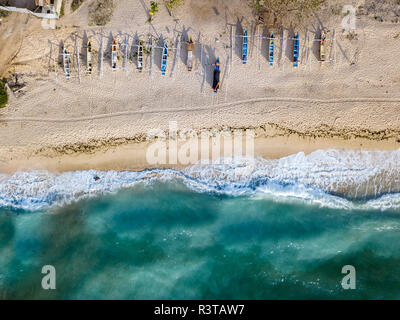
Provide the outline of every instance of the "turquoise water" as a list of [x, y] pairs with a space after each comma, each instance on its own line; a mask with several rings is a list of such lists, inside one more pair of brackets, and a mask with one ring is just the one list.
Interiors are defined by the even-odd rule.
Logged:
[[[225, 165], [193, 166], [180, 172], [172, 170], [157, 170], [138, 172], [112, 172], [84, 171], [59, 174], [39, 171], [0, 175], [0, 299], [280, 299], [316, 298], [321, 299], [400, 299], [400, 237], [399, 152], [354, 154], [332, 151], [308, 155], [300, 154], [274, 161], [259, 159], [257, 163], [242, 162]], [[344, 290], [340, 284], [344, 275], [341, 271], [344, 265], [353, 265], [356, 270], [356, 290]], [[42, 290], [43, 265], [53, 265], [56, 270], [56, 290]]]
[[[400, 216], [398, 212], [387, 211], [330, 209], [296, 202], [279, 202], [255, 196], [231, 197], [194, 192], [177, 182], [157, 182], [150, 185], [140, 184], [113, 194], [82, 200], [72, 205], [36, 212], [0, 210], [0, 297], [11, 299], [19, 298], [90, 299], [207, 299], [362, 298], [400, 298]], [[56, 290], [41, 289], [41, 266], [50, 264], [56, 268], [57, 275]], [[341, 268], [346, 264], [354, 265], [357, 273], [357, 290], [343, 290]]]

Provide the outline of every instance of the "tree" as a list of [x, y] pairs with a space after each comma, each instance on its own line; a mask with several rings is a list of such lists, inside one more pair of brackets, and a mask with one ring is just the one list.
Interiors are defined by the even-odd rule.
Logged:
[[325, 0], [250, 0], [250, 6], [253, 10], [255, 14], [259, 16], [264, 18], [264, 20], [269, 22], [273, 25], [278, 25], [284, 23], [286, 19], [290, 18], [294, 18], [301, 19], [310, 15], [313, 10], [318, 10]]

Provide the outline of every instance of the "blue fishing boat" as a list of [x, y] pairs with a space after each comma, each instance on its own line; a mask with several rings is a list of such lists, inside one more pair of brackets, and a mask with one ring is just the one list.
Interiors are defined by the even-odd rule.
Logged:
[[217, 58], [214, 69], [213, 86], [214, 91], [216, 94], [220, 86], [220, 62], [219, 58]]
[[274, 58], [274, 47], [275, 43], [274, 34], [272, 31], [270, 38], [269, 45], [269, 65], [272, 66], [273, 66]]
[[293, 54], [293, 66], [296, 67], [298, 66], [299, 48], [299, 36], [298, 32], [297, 32], [294, 39]]
[[247, 60], [248, 46], [248, 37], [247, 28], [245, 28], [243, 35], [243, 41], [242, 52], [242, 56], [243, 64], [247, 64]]
[[161, 64], [161, 71], [162, 75], [165, 75], [166, 73], [167, 66], [168, 50], [168, 46], [167, 41], [164, 43], [163, 50]]

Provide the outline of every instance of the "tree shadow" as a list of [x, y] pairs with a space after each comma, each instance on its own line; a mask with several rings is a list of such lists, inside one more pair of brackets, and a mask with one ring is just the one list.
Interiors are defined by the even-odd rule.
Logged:
[[[101, 69], [101, 65], [103, 64], [102, 57], [104, 60], [104, 49], [105, 51], [104, 44], [104, 37], [101, 33], [100, 36], [99, 46], [98, 61], [98, 71], [99, 75], [100, 75], [102, 71]], [[103, 58], [102, 55], [102, 51], [103, 53]], [[103, 41], [101, 40], [103, 37]]]
[[145, 0], [140, 0], [140, 2], [143, 7], [143, 8], [145, 11], [147, 18], [148, 19], [150, 19], [149, 9], [146, 5], [144, 1]]

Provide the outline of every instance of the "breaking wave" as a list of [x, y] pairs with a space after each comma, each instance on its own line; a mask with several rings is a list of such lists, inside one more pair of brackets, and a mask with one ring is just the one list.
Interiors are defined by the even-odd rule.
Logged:
[[331, 149], [324, 151], [320, 150], [307, 155], [300, 153], [278, 159], [249, 158], [221, 159], [209, 164], [199, 163], [181, 170], [157, 169], [138, 172], [97, 171], [93, 170], [68, 172], [57, 174], [45, 171], [18, 172], [12, 175], [0, 175], [0, 207], [35, 211], [57, 205], [64, 205], [83, 198], [115, 192], [123, 188], [131, 187], [138, 183], [150, 183], [156, 181], [180, 181], [193, 191], [220, 194], [232, 196], [248, 195], [255, 199], [269, 197], [277, 201], [297, 200], [328, 207], [350, 209], [376, 209], [381, 210], [400, 209], [400, 150], [390, 151], [359, 151]]

